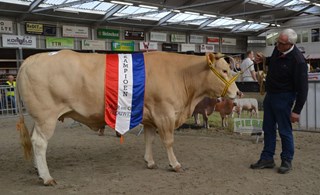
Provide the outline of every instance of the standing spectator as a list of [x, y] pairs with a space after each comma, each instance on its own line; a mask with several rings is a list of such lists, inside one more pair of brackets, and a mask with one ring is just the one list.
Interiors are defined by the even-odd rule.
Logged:
[[[253, 59], [254, 61], [254, 52], [252, 51], [247, 51], [246, 55], [247, 55], [246, 59], [244, 59], [240, 66], [241, 70], [244, 71], [242, 75], [242, 81], [257, 81], [256, 74], [254, 67], [255, 66], [251, 64], [254, 64]], [[250, 67], [250, 68], [247, 67], [251, 66]]]
[[[253, 169], [273, 168], [275, 165], [273, 157], [275, 153], [276, 143], [276, 130], [278, 126], [279, 135], [281, 139], [282, 151], [280, 155], [282, 161], [278, 172], [282, 174], [287, 173], [292, 169], [292, 162], [294, 155], [294, 142], [292, 130], [292, 123], [299, 121], [300, 113], [306, 100], [308, 91], [308, 84], [307, 65], [303, 55], [295, 45], [297, 39], [297, 35], [295, 31], [291, 29], [285, 29], [280, 34], [275, 47], [271, 56], [266, 58], [266, 65], [268, 65], [268, 70], [266, 80], [266, 95], [263, 103], [264, 109], [263, 129], [264, 133], [264, 147], [258, 162], [249, 166]], [[262, 61], [263, 55], [258, 53], [256, 60], [258, 63]]]
[[5, 85], [9, 86], [8, 87], [6, 90], [6, 98], [9, 105], [10, 103], [13, 110], [14, 113], [16, 113], [15, 108], [16, 108], [15, 101], [15, 92], [16, 82], [14, 80], [14, 76], [12, 75], [10, 75], [7, 77], [8, 81], [6, 81]]

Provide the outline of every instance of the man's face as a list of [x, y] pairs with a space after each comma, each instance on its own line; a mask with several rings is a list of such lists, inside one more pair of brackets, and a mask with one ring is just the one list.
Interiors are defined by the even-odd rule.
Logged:
[[14, 78], [13, 76], [8, 76], [8, 81], [13, 82]]
[[283, 53], [284, 52], [288, 51], [292, 46], [294, 44], [289, 43], [288, 40], [288, 36], [281, 34], [280, 35], [277, 41], [277, 46], [276, 46], [279, 51]]

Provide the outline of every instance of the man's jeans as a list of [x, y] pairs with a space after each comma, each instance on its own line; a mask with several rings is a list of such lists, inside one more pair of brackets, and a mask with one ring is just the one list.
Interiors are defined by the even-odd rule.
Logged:
[[281, 159], [289, 161], [293, 160], [294, 152], [294, 143], [292, 131], [292, 126], [290, 118], [291, 114], [291, 110], [295, 99], [295, 93], [290, 92], [286, 93], [267, 93], [263, 102], [264, 110], [263, 130], [264, 132], [264, 148], [259, 159], [263, 159], [267, 160], [272, 159], [275, 153], [276, 143], [276, 130], [278, 126], [279, 135], [281, 139], [282, 147]]

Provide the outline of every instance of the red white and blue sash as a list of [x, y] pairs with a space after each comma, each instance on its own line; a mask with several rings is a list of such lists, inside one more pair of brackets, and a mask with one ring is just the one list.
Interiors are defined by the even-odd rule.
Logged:
[[122, 135], [142, 122], [144, 101], [145, 79], [145, 74], [144, 55], [140, 52], [135, 54], [110, 54], [106, 55], [105, 89], [105, 121], [107, 125], [114, 129]]

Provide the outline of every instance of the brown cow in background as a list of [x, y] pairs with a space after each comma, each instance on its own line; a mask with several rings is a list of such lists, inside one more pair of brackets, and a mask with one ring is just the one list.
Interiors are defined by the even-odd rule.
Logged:
[[220, 113], [221, 119], [221, 123], [222, 127], [227, 127], [228, 123], [227, 119], [230, 114], [232, 114], [234, 106], [236, 106], [236, 103], [232, 100], [224, 98], [210, 98], [206, 97], [196, 106], [194, 111], [193, 114], [195, 120], [195, 124], [198, 125], [200, 124], [199, 115], [200, 113], [203, 117], [203, 124], [204, 128], [209, 128], [208, 117], [210, 115], [215, 111]]

